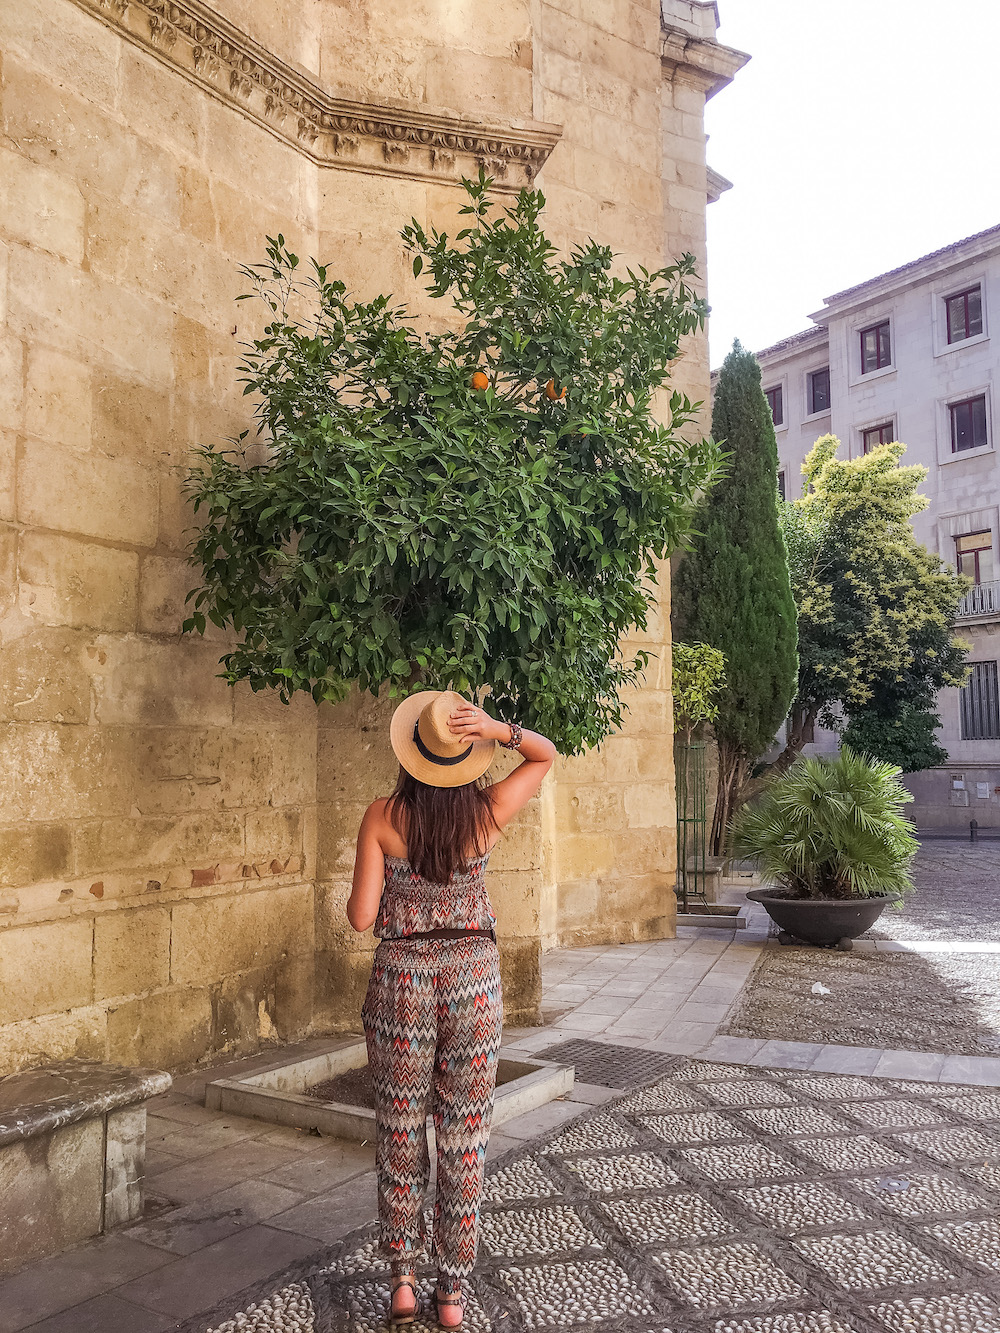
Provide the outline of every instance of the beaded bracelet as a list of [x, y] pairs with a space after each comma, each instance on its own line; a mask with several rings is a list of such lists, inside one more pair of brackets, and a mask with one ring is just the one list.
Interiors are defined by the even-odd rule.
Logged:
[[519, 750], [523, 740], [523, 735], [521, 727], [516, 723], [508, 723], [511, 733], [509, 741], [500, 741], [499, 744], [504, 748], [512, 750]]

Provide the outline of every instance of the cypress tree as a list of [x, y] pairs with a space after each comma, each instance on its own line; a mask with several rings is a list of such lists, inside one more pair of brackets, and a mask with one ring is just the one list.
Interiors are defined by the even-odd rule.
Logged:
[[719, 697], [714, 729], [719, 753], [719, 779], [712, 838], [714, 853], [722, 853], [729, 820], [749, 771], [773, 741], [795, 694], [798, 673], [796, 612], [790, 584], [787, 554], [778, 519], [777, 448], [769, 406], [762, 390], [760, 368], [754, 356], [736, 341], [719, 374], [712, 419], [713, 436], [731, 456], [726, 474], [705, 498], [696, 523], [698, 534], [676, 572], [674, 587], [674, 635], [682, 641], [707, 643], [725, 655], [726, 685]]

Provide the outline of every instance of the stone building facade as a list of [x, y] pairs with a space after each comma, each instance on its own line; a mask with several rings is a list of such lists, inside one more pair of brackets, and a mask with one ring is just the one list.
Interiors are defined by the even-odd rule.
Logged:
[[[916, 800], [909, 810], [922, 828], [966, 828], [972, 818], [982, 827], [1000, 827], [1000, 475], [996, 447], [1000, 369], [995, 326], [1000, 319], [1000, 225], [831, 296], [812, 318], [815, 326], [757, 354], [776, 425], [781, 483], [789, 499], [802, 494], [801, 462], [818, 437], [831, 431], [841, 439], [844, 457], [857, 457], [879, 442], [899, 439], [908, 445], [904, 462], [926, 466], [928, 507], [913, 519], [917, 538], [976, 584], [960, 606], [957, 631], [971, 646], [972, 677], [967, 688], [942, 690], [937, 703], [942, 725], [937, 737], [950, 756], [946, 765], [906, 777]], [[817, 730], [813, 751], [836, 748], [836, 736]]]
[[[688, 1], [624, 0], [464, 0], [448, 5], [367, 0], [25, 0], [0, 8], [0, 638], [2, 653], [0, 785], [0, 1072], [71, 1054], [174, 1068], [317, 1030], [355, 1028], [372, 942], [351, 934], [343, 917], [360, 810], [393, 782], [383, 706], [370, 697], [319, 710], [304, 696], [288, 707], [217, 679], [223, 636], [181, 637], [190, 515], [181, 486], [193, 443], [228, 439], [250, 424], [237, 373], [240, 341], [253, 329], [236, 265], [262, 258], [265, 235], [281, 231], [298, 253], [322, 258], [362, 296], [387, 289], [419, 311], [424, 298], [406, 265], [397, 232], [411, 218], [450, 228], [461, 200], [457, 182], [484, 165], [504, 192], [540, 182], [548, 199], [547, 228], [562, 246], [592, 235], [620, 251], [623, 263], [656, 266], [687, 249], [704, 261], [705, 198], [721, 185], [706, 173], [703, 105], [745, 59], [717, 44], [715, 5]], [[662, 936], [672, 932], [674, 855], [667, 590], [647, 644], [657, 655], [622, 733], [585, 758], [564, 762], [495, 858], [495, 892], [511, 1019], [530, 1022], [538, 1009], [540, 949], [547, 944]], [[707, 345], [696, 338], [678, 367], [678, 383], [695, 398], [708, 398]]]

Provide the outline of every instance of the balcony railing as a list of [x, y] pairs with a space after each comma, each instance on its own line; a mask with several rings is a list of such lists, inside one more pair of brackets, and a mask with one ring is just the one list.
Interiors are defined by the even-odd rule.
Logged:
[[992, 580], [975, 585], [960, 602], [957, 615], [959, 619], [965, 619], [992, 616], [1000, 616], [1000, 580]]

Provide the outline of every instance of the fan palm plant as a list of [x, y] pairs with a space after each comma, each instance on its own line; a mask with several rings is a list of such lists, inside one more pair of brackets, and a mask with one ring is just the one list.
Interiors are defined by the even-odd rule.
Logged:
[[762, 874], [795, 899], [849, 899], [885, 896], [899, 897], [913, 887], [909, 868], [918, 846], [913, 824], [902, 815], [902, 806], [913, 799], [899, 781], [899, 767], [858, 754], [845, 746], [837, 758], [800, 758], [784, 776], [771, 782], [756, 803], [741, 810], [733, 824], [733, 846], [736, 853], [756, 861]]

